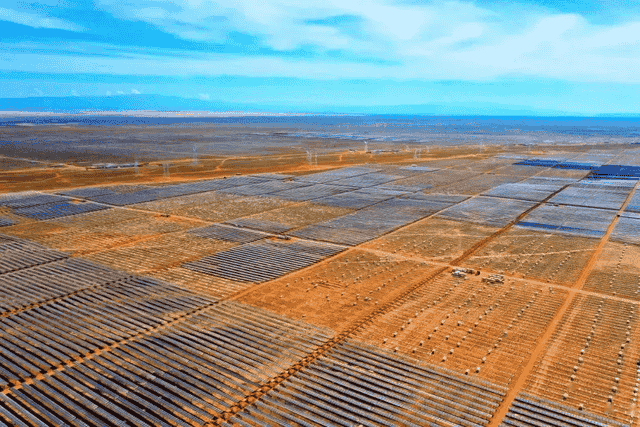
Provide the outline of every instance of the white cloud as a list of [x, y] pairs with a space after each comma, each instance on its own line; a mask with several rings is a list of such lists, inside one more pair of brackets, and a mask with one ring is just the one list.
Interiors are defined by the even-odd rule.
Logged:
[[124, 95], [124, 92], [122, 91], [117, 91], [117, 94], [120, 95]]
[[[473, 80], [492, 80], [502, 75], [519, 75], [540, 76], [574, 81], [597, 82], [640, 83], [640, 55], [629, 58], [620, 58], [606, 65], [600, 57], [581, 58], [578, 51], [564, 58], [541, 58], [537, 61], [527, 60], [525, 56], [500, 50], [500, 46], [489, 49], [473, 48], [466, 52], [449, 53], [438, 60], [418, 57], [397, 65], [383, 66], [367, 63], [349, 63], [326, 60], [303, 60], [272, 57], [240, 57], [229, 55], [209, 55], [192, 58], [161, 58], [154, 56], [130, 55], [126, 58], [91, 57], [38, 54], [18, 54], [0, 55], [0, 70], [17, 70], [35, 72], [64, 73], [107, 73], [117, 75], [137, 75], [210, 76], [233, 75], [253, 77], [292, 77], [314, 79], [358, 79], [363, 78], [380, 79]], [[493, 54], [499, 57], [497, 61], [486, 57]], [[118, 91], [119, 96], [125, 92]]]
[[[255, 57], [234, 59], [233, 63], [245, 63], [248, 67], [223, 66], [217, 73], [235, 72], [244, 75], [282, 75], [299, 74], [296, 70], [309, 69], [310, 77], [375, 77], [380, 74], [395, 78], [416, 78], [489, 79], [512, 74], [522, 74], [573, 80], [638, 81], [629, 67], [637, 68], [640, 51], [640, 22], [612, 25], [593, 25], [577, 14], [556, 13], [537, 7], [513, 5], [505, 12], [480, 7], [475, 3], [456, 0], [421, 4], [404, 4], [390, 0], [375, 0], [368, 2], [349, 0], [307, 0], [301, 8], [300, 2], [292, 0], [178, 0], [174, 2], [158, 1], [151, 6], [135, 7], [134, 3], [123, 3], [119, 0], [98, 0], [99, 6], [125, 19], [141, 19], [182, 38], [223, 41], [229, 31], [238, 31], [260, 37], [265, 44], [276, 50], [307, 48], [310, 44], [318, 51], [340, 49], [348, 53], [344, 57], [372, 57], [400, 65], [367, 67], [352, 60], [336, 58], [333, 68], [319, 60], [301, 59], [294, 61]], [[342, 31], [338, 26], [304, 23], [342, 15], [354, 16], [361, 32]], [[255, 69], [256, 64], [267, 64], [265, 69]], [[194, 58], [191, 62], [198, 64], [203, 58]]]
[[[138, 7], [135, 1], [97, 0], [96, 5], [121, 18], [145, 21], [185, 39], [223, 41], [232, 30], [255, 36], [264, 44], [276, 50], [313, 49], [308, 58], [261, 56], [248, 51], [234, 55], [181, 52], [173, 58], [168, 50], [157, 56], [122, 47], [100, 45], [101, 51], [127, 53], [104, 58], [81, 55], [92, 50], [79, 42], [64, 47], [76, 51], [78, 56], [35, 55], [29, 60], [28, 49], [13, 49], [9, 55], [0, 55], [0, 68], [9, 70], [32, 68], [36, 71], [161, 75], [222, 75], [227, 74], [263, 77], [297, 77], [321, 79], [350, 78], [435, 79], [488, 80], [505, 76], [520, 75], [578, 81], [637, 83], [640, 79], [636, 70], [640, 67], [640, 21], [595, 26], [578, 14], [558, 13], [541, 8], [512, 4], [506, 11], [483, 8], [476, 3], [458, 0], [407, 4], [392, 0], [372, 0], [368, 2], [349, 0], [307, 0], [301, 8], [301, 2], [292, 0], [204, 0], [146, 1]], [[323, 20], [338, 16], [355, 17], [344, 25], [356, 26], [357, 31], [347, 31], [338, 25], [322, 24]], [[322, 55], [314, 56], [315, 51], [324, 52], [340, 49], [345, 54], [328, 59]], [[381, 59], [378, 63], [366, 62], [363, 58]]]
[[209, 94], [201, 93], [197, 95], [200, 100], [210, 100], [210, 96]]
[[106, 91], [106, 96], [112, 96], [112, 92], [110, 91]]
[[72, 96], [79, 96], [77, 91], [76, 90], [72, 90], [71, 93]]
[[138, 95], [142, 93], [136, 89], [131, 89], [131, 94], [133, 94]]
[[49, 17], [38, 14], [28, 13], [0, 7], [0, 20], [2, 20], [37, 28], [59, 29], [73, 31], [81, 31], [82, 28], [72, 23], [61, 19]]

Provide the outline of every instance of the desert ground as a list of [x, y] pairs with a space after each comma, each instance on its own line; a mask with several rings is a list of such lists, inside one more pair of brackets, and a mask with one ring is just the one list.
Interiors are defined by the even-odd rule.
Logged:
[[93, 128], [4, 128], [0, 156], [0, 426], [197, 426], [334, 425], [535, 426], [640, 425], [637, 403], [640, 375], [640, 148], [626, 142], [575, 144], [373, 144], [366, 148], [358, 141], [280, 137], [275, 129], [265, 144], [259, 132], [223, 129], [192, 150], [207, 129], [100, 129], [100, 143]]

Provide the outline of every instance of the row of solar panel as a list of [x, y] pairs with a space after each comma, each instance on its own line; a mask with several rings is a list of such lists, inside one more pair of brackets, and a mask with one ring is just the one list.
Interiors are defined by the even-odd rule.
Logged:
[[514, 163], [514, 165], [523, 166], [529, 166], [562, 169], [570, 169], [592, 171], [592, 173], [588, 176], [592, 179], [629, 179], [636, 180], [640, 179], [640, 166], [628, 165], [602, 164], [602, 162], [592, 161], [586, 162], [566, 161], [561, 159], [545, 158], [533, 158], [527, 159]]
[[300, 241], [292, 242], [262, 240], [257, 242], [243, 245], [182, 265], [186, 268], [203, 273], [232, 280], [250, 282], [261, 282], [270, 280], [285, 274], [313, 264], [324, 258], [342, 252], [343, 247], [321, 243]]
[[563, 427], [569, 426], [592, 427], [600, 427], [604, 426], [621, 427], [626, 426], [608, 418], [601, 417], [584, 411], [578, 411], [555, 402], [553, 402], [524, 393], [520, 393], [513, 402], [508, 412], [502, 422], [501, 427], [522, 426], [540, 426]]
[[504, 390], [498, 387], [453, 374], [447, 371], [424, 367], [376, 348], [353, 341], [342, 344], [301, 371], [251, 405], [247, 406], [223, 425], [262, 426], [301, 425], [311, 426], [324, 425], [407, 425], [413, 426], [438, 425], [482, 426], [488, 424], [504, 395]]

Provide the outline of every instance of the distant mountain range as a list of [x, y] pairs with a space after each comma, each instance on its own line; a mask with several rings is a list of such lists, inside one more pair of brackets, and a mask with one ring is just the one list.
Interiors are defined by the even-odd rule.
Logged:
[[[444, 105], [431, 105], [351, 106], [310, 105], [292, 106], [238, 103], [171, 96], [138, 94], [140, 95], [48, 97], [4, 98], [0, 98], [0, 111], [49, 112], [110, 112], [139, 110], [162, 111], [194, 111], [311, 113], [420, 115], [479, 116], [583, 116], [575, 113], [551, 110], [538, 110], [523, 106], [506, 105], [495, 103], [471, 104], [460, 103]], [[638, 117], [638, 114], [624, 114], [602, 114], [597, 117]]]
[[[76, 96], [66, 97], [43, 97], [9, 98], [0, 99], [0, 111], [36, 111], [59, 112], [85, 112], [108, 111], [141, 110], [168, 111], [227, 111], [231, 109], [235, 111], [246, 111], [250, 105], [222, 103], [214, 101], [208, 101], [171, 96], [151, 95], [120, 95], [118, 96], [102, 96], [80, 97]], [[256, 111], [264, 111], [262, 108]], [[251, 108], [258, 108], [256, 105]]]

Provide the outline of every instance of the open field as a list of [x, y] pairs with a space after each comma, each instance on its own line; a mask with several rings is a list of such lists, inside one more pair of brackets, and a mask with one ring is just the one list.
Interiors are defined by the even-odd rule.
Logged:
[[[328, 426], [430, 425], [439, 426], [638, 426], [640, 280], [639, 183], [640, 167], [640, 152], [631, 145], [565, 146], [459, 146], [401, 149], [365, 153], [356, 141], [271, 136], [255, 154], [246, 148], [260, 143], [259, 134], [185, 128], [175, 139], [167, 129], [121, 130], [118, 142], [105, 143], [103, 132], [77, 126], [58, 151], [35, 142], [33, 160], [17, 158], [17, 147], [4, 147], [0, 171], [0, 426]], [[89, 168], [91, 162], [127, 161], [143, 148], [148, 151], [138, 167], [106, 170]], [[220, 141], [219, 151], [202, 147], [196, 163], [188, 150], [198, 138]], [[73, 152], [82, 139], [90, 140], [85, 154]], [[16, 141], [27, 141], [27, 130], [13, 130]], [[45, 138], [46, 130], [38, 129], [32, 138]]]

